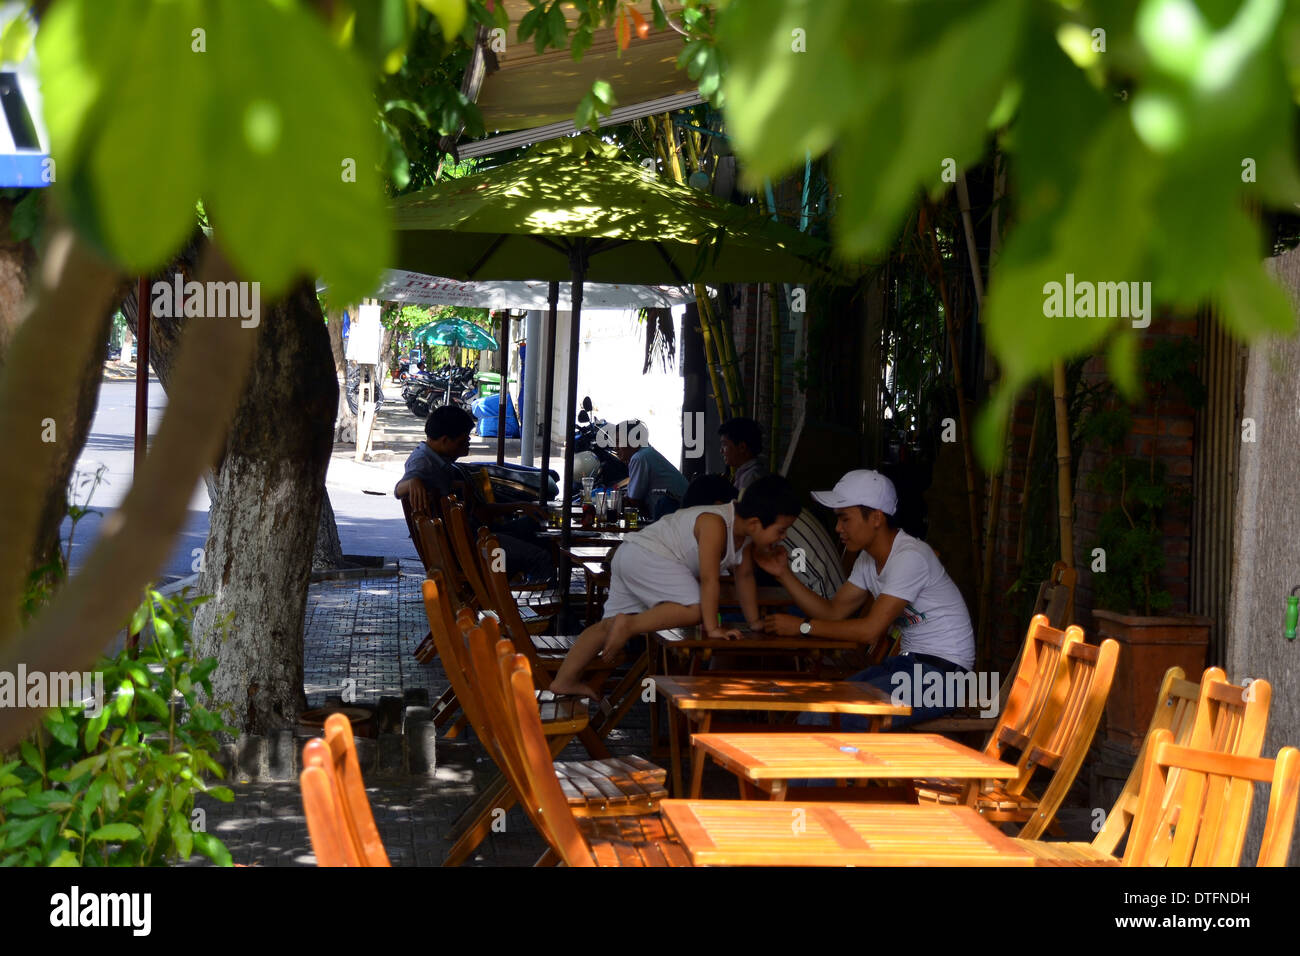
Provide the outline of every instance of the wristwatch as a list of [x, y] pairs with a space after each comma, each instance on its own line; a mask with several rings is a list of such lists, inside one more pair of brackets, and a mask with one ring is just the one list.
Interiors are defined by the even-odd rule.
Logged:
[[806, 618], [799, 624], [799, 631], [801, 635], [806, 636], [811, 635], [812, 625], [811, 620]]

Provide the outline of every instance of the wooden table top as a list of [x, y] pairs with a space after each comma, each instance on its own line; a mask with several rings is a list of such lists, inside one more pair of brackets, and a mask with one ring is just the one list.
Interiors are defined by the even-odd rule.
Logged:
[[[857, 646], [853, 642], [821, 637], [804, 636], [784, 637], [741, 628], [742, 637], [738, 639], [712, 638], [702, 637], [700, 626], [666, 629], [655, 632], [654, 636], [668, 646], [688, 650], [711, 649], [725, 649], [735, 651], [781, 652], [786, 651], [846, 650]], [[724, 623], [724, 628], [732, 626]]]
[[889, 694], [869, 684], [843, 681], [826, 681], [780, 678], [707, 676], [658, 676], [654, 678], [656, 691], [666, 695], [679, 710], [755, 710], [903, 716], [911, 713], [910, 706], [892, 703]]
[[797, 804], [738, 801], [666, 800], [659, 805], [695, 865], [837, 866], [1034, 866], [1035, 858], [969, 807], [823, 803]]
[[[616, 529], [588, 529], [575, 526], [571, 529], [571, 537], [573, 541], [588, 545], [593, 545], [599, 543], [614, 547], [626, 539], [627, 532]], [[561, 539], [563, 529], [546, 527], [536, 532], [537, 537], [545, 539]]]
[[935, 777], [969, 779], [1011, 779], [1017, 777], [1018, 768], [936, 734], [873, 733], [826, 733], [798, 734], [736, 733], [692, 735], [693, 743], [733, 773], [753, 781], [810, 778], [849, 779], [918, 779]]

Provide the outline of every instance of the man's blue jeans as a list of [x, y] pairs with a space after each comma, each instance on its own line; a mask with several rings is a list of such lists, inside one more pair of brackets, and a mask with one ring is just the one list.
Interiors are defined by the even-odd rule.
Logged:
[[[926, 676], [933, 671], [941, 680], [951, 671], [965, 672], [955, 665], [945, 669], [909, 654], [903, 654], [886, 660], [851, 676], [850, 681], [867, 683], [892, 696], [897, 688], [904, 692], [904, 700], [912, 705], [912, 713], [905, 717], [894, 717], [888, 729], [896, 729], [942, 716], [956, 709], [956, 703], [945, 701], [953, 706], [918, 706], [923, 688], [917, 685], [915, 668], [920, 667], [921, 681], [932, 680]], [[842, 731], [867, 731], [871, 717], [865, 715], [844, 714], [839, 717]], [[830, 726], [832, 715], [825, 713], [804, 713], [799, 715], [798, 724], [808, 726]], [[906, 674], [906, 682], [901, 684], [893, 680], [896, 673]]]

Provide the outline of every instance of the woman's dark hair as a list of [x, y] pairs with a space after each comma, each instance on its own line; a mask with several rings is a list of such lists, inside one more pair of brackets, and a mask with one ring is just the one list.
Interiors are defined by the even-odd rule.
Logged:
[[682, 499], [681, 508], [693, 507], [733, 501], [738, 493], [733, 484], [723, 476], [714, 474], [704, 474], [691, 481]]
[[736, 417], [724, 422], [718, 429], [719, 436], [728, 439], [737, 445], [742, 444], [746, 445], [751, 455], [756, 456], [762, 452], [763, 439], [761, 427], [757, 421], [749, 418]]
[[802, 509], [799, 498], [793, 487], [785, 478], [778, 475], [767, 475], [753, 482], [741, 496], [736, 505], [736, 515], [745, 518], [758, 518], [763, 527], [771, 526], [781, 515], [797, 517]]
[[471, 414], [454, 405], [445, 405], [432, 409], [426, 419], [425, 430], [427, 438], [432, 439], [443, 437], [458, 437], [468, 433], [475, 427], [475, 419]]

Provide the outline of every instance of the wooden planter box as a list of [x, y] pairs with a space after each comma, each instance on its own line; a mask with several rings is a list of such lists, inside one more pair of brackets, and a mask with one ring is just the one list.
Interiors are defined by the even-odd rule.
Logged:
[[1134, 754], [1139, 750], [1153, 715], [1158, 690], [1165, 673], [1172, 666], [1182, 667], [1187, 680], [1199, 681], [1205, 668], [1211, 619], [1198, 616], [1142, 617], [1125, 615], [1103, 610], [1093, 610], [1093, 616], [1097, 620], [1098, 641], [1113, 637], [1121, 646], [1117, 669], [1106, 705], [1107, 739], [1129, 746]]

